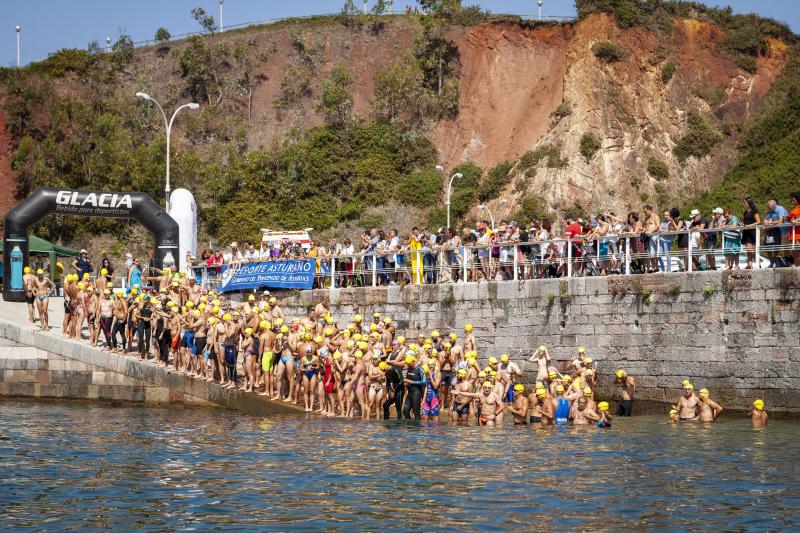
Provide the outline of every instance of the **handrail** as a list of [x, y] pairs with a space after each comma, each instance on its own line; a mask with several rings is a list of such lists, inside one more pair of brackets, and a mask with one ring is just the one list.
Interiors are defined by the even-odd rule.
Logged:
[[[679, 266], [690, 272], [701, 265], [701, 258], [710, 264], [709, 256], [724, 256], [732, 261], [743, 253], [751, 254], [754, 268], [761, 268], [761, 252], [775, 253], [791, 251], [794, 255], [800, 252], [800, 244], [792, 238], [769, 244], [762, 241], [768, 230], [781, 230], [783, 236], [791, 228], [800, 228], [799, 223], [698, 228], [677, 231], [654, 232], [649, 234], [629, 232], [599, 236], [560, 237], [546, 240], [522, 242], [500, 241], [485, 245], [461, 245], [454, 247], [446, 244], [414, 250], [409, 249], [374, 251], [359, 250], [349, 254], [326, 254], [316, 258], [318, 271], [315, 276], [318, 285], [332, 287], [349, 285], [354, 277], [363, 287], [389, 284], [401, 276], [415, 284], [436, 283], [441, 281], [492, 279], [499, 273], [514, 280], [546, 277], [544, 271], [556, 267], [556, 277], [574, 277], [575, 270], [597, 272], [616, 271], [621, 274], [631, 274], [638, 270], [674, 270], [673, 257]], [[221, 267], [200, 265], [190, 268], [201, 273], [204, 284], [217, 285], [222, 278], [208, 274]], [[742, 230], [755, 230], [755, 243], [751, 250], [741, 245]], [[680, 246], [674, 236], [687, 235], [685, 246]], [[707, 239], [711, 233], [723, 233], [722, 238]], [[264, 258], [263, 261], [281, 261], [289, 258]], [[662, 237], [670, 237], [669, 247], [665, 247]], [[705, 242], [697, 243], [693, 237], [699, 234]], [[649, 238], [647, 245], [639, 239], [644, 235]], [[737, 233], [736, 238], [723, 234], [732, 231]], [[493, 249], [499, 249], [500, 254], [492, 254]], [[715, 244], [710, 249], [705, 243]]]

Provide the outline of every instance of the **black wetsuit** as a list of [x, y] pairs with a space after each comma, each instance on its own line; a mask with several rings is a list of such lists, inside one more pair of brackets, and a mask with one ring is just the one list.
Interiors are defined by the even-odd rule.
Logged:
[[425, 374], [419, 365], [407, 369], [405, 375], [405, 379], [412, 381], [406, 384], [406, 398], [404, 408], [404, 417], [409, 420], [412, 410], [416, 420], [420, 420], [420, 412], [423, 394], [425, 389]]
[[387, 396], [383, 404], [384, 419], [389, 419], [390, 406], [394, 403], [397, 413], [398, 419], [402, 419], [403, 415], [403, 407], [402, 402], [404, 389], [403, 384], [402, 370], [397, 367], [391, 367], [386, 374], [387, 380]]
[[126, 332], [127, 320], [121, 320], [115, 319], [113, 324], [111, 338], [112, 347], [115, 348], [121, 344], [117, 341], [117, 334], [120, 333], [122, 340], [121, 345], [124, 351], [126, 348]]
[[145, 303], [140, 310], [139, 315], [140, 317], [137, 326], [137, 333], [139, 341], [139, 354], [148, 354], [150, 350], [151, 328], [150, 318], [152, 317], [152, 308], [149, 303]]

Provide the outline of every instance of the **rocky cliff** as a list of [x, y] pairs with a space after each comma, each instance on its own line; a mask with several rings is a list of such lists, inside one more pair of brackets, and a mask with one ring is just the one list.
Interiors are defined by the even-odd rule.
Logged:
[[[671, 31], [658, 33], [641, 27], [620, 29], [611, 16], [595, 13], [575, 23], [556, 25], [505, 19], [444, 29], [444, 36], [457, 47], [449, 80], [458, 85], [458, 113], [423, 121], [416, 132], [430, 138], [447, 170], [469, 160], [486, 170], [506, 161], [514, 163], [513, 171], [497, 185], [497, 195], [510, 201], [496, 211], [499, 216], [513, 215], [526, 197], [542, 199], [547, 211], [612, 208], [622, 211], [648, 201], [663, 203], [715, 185], [736, 160], [736, 140], [758, 112], [760, 101], [782, 72], [789, 56], [789, 46], [779, 39], [769, 38], [767, 49], [757, 57], [755, 73], [746, 72], [719, 48], [726, 32], [711, 23], [688, 19], [673, 19]], [[226, 62], [197, 79], [188, 74], [181, 53], [193, 44], [184, 40], [140, 49], [113, 80], [113, 87], [98, 77], [88, 84], [84, 75], [62, 71], [52, 86], [51, 98], [78, 96], [92, 100], [102, 88], [116, 112], [124, 111], [123, 123], [141, 127], [144, 119], [133, 107], [135, 90], [145, 90], [170, 106], [191, 96], [202, 100], [202, 114], [178, 119], [183, 133], [172, 138], [177, 150], [224, 157], [226, 150], [266, 150], [326, 121], [319, 99], [336, 66], [345, 64], [352, 74], [352, 114], [365, 120], [375, 116], [376, 83], [381, 74], [417, 45], [423, 27], [415, 17], [385, 17], [383, 22], [353, 27], [331, 17], [252, 28], [203, 37], [214, 63], [214, 46], [227, 46]], [[42, 138], [55, 121], [38, 116], [48, 109], [47, 101], [21, 127], [31, 130], [10, 136], [0, 115], [0, 179], [9, 177], [9, 159], [25, 135]], [[176, 162], [174, 180], [191, 185], [194, 176], [181, 176], [181, 164]], [[403, 227], [416, 221], [404, 221], [402, 214], [386, 222]], [[144, 169], [148, 182], [160, 180], [155, 170]], [[689, 144], [699, 136], [704, 152]], [[418, 215], [433, 206], [416, 205]]]

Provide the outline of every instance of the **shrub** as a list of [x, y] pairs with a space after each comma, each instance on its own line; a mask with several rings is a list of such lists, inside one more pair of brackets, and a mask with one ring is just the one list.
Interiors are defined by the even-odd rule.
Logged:
[[40, 62], [31, 64], [30, 69], [38, 74], [60, 77], [69, 72], [75, 73], [79, 75], [84, 75], [97, 64], [96, 57], [89, 51], [74, 49], [62, 49], [48, 55], [47, 59]]
[[478, 187], [478, 200], [482, 203], [498, 196], [501, 191], [509, 181], [509, 173], [514, 165], [510, 162], [506, 161], [499, 164], [488, 172], [487, 175]]
[[563, 102], [552, 112], [551, 116], [559, 120], [568, 116], [572, 114], [572, 110], [570, 104], [567, 102]]
[[711, 150], [722, 141], [722, 136], [712, 125], [709, 120], [694, 112], [690, 112], [687, 117], [688, 129], [687, 133], [677, 143], [673, 150], [674, 154], [682, 164], [690, 157], [702, 158], [711, 153]]
[[612, 63], [623, 60], [627, 57], [627, 53], [621, 45], [607, 41], [599, 42], [592, 46], [592, 53], [599, 59], [607, 63]]
[[692, 92], [693, 95], [701, 98], [708, 103], [711, 108], [717, 108], [724, 102], [727, 96], [724, 87], [715, 87], [713, 88], [694, 88]]
[[533, 218], [543, 219], [550, 216], [550, 211], [545, 200], [539, 196], [530, 194], [523, 197], [520, 202], [520, 209], [512, 216], [523, 226]]
[[663, 83], [666, 84], [671, 80], [674, 75], [676, 69], [676, 65], [672, 62], [667, 62], [663, 68], [661, 78]]
[[669, 178], [669, 172], [668, 168], [664, 162], [660, 160], [653, 157], [650, 157], [648, 161], [647, 172], [654, 178], [659, 181], [663, 181]]
[[590, 133], [584, 133], [580, 140], [580, 153], [586, 160], [588, 162], [592, 159], [601, 146], [601, 142]]
[[430, 170], [425, 172], [417, 172], [411, 173], [401, 176], [397, 183], [397, 189], [396, 196], [403, 204], [414, 205], [420, 207], [426, 207], [438, 203], [442, 196], [442, 175], [435, 170]]

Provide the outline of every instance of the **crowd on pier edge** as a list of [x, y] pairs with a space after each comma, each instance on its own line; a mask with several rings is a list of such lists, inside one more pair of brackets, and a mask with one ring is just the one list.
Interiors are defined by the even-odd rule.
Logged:
[[[94, 278], [87, 272], [65, 276], [63, 336], [89, 340], [92, 345], [121, 354], [133, 352], [141, 359], [202, 381], [217, 382], [221, 386], [304, 406], [305, 410], [327, 416], [370, 418], [400, 418], [438, 421], [444, 416], [455, 422], [501, 425], [506, 417], [515, 424], [561, 425], [568, 424], [611, 428], [610, 402], [597, 397], [598, 376], [603, 371], [582, 346], [559, 362], [543, 344], [528, 358], [532, 371], [526, 374], [507, 354], [485, 355], [470, 323], [460, 331], [418, 333], [417, 338], [407, 338], [397, 333], [393, 319], [376, 312], [366, 318], [355, 314], [347, 324], [336, 321], [326, 297], [304, 316], [287, 318], [276, 296], [250, 294], [238, 304], [215, 292], [203, 290], [192, 276], [164, 268], [150, 289], [135, 283], [128, 291], [114, 289], [110, 274], [104, 269]], [[683, 391], [669, 415], [670, 422], [715, 421], [723, 410], [705, 387], [696, 392], [692, 383], [683, 381]], [[29, 320], [36, 321], [35, 300], [43, 329], [47, 329], [47, 296], [50, 283], [42, 271], [25, 273], [25, 285], [29, 292]], [[613, 370], [617, 416], [632, 416], [637, 381], [622, 369]], [[749, 414], [754, 426], [767, 425], [764, 401], [756, 400]]]
[[799, 192], [790, 195], [790, 208], [783, 207], [778, 199], [770, 199], [762, 210], [750, 197], [744, 198], [740, 210], [716, 208], [709, 213], [692, 210], [687, 215], [674, 208], [660, 212], [651, 205], [645, 204], [642, 210], [620, 215], [613, 212], [598, 213], [584, 218], [568, 213], [557, 225], [551, 220], [535, 218], [525, 222], [501, 220], [496, 224], [485, 219], [464, 230], [442, 228], [432, 232], [417, 227], [403, 237], [394, 229], [369, 228], [356, 240], [346, 239], [312, 240], [306, 247], [297, 242], [233, 242], [227, 250], [203, 250], [199, 257], [186, 258], [193, 268], [213, 275], [248, 262], [314, 258], [317, 263], [316, 287], [327, 287], [332, 282], [338, 287], [544, 278], [551, 277], [710, 270], [800, 265], [800, 196]]

